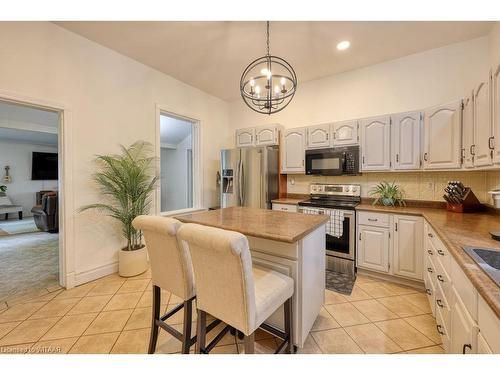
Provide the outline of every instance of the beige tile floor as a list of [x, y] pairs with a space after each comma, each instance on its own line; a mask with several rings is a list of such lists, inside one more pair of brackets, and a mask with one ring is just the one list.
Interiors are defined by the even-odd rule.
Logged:
[[[152, 301], [150, 271], [127, 280], [115, 274], [70, 290], [47, 290], [0, 307], [0, 353], [146, 353], [148, 344], [151, 308]], [[443, 353], [440, 338], [435, 329], [435, 323], [425, 294], [418, 290], [362, 276], [358, 276], [352, 295], [348, 296], [325, 290], [325, 303], [300, 353]], [[279, 340], [262, 331], [256, 333], [256, 353], [272, 353], [279, 344]], [[243, 345], [239, 340], [227, 334], [212, 353], [243, 353]], [[157, 353], [179, 353], [180, 343], [167, 333], [160, 330]], [[162, 291], [162, 310], [165, 311], [180, 302], [180, 298]], [[182, 330], [182, 314], [176, 314], [167, 321], [178, 329]], [[215, 329], [209, 336], [213, 338], [217, 333]]]

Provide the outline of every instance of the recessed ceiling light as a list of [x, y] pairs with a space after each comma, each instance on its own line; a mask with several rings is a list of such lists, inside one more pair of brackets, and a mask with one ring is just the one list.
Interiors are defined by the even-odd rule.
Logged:
[[349, 48], [350, 46], [350, 42], [346, 40], [344, 41], [342, 41], [337, 44], [337, 49], [340, 50], [345, 50]]

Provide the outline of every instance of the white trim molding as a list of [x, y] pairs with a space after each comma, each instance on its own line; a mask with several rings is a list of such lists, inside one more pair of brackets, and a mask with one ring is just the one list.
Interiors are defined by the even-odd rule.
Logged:
[[[156, 104], [155, 109], [155, 154], [159, 161], [161, 156], [160, 152], [162, 145], [160, 138], [160, 117], [162, 114], [191, 122], [193, 126], [192, 153], [193, 151], [193, 207], [182, 210], [178, 210], [169, 212], [161, 212], [161, 184], [159, 183], [155, 192], [155, 201], [154, 214], [165, 216], [187, 212], [204, 210], [203, 205], [204, 200], [203, 193], [203, 184], [204, 177], [203, 170], [203, 149], [201, 140], [202, 138], [202, 130], [201, 121], [196, 115], [181, 113], [171, 109], [167, 106]], [[160, 161], [156, 172], [160, 175]]]
[[39, 98], [4, 90], [0, 90], [0, 100], [10, 103], [24, 105], [57, 112], [59, 113], [58, 143], [59, 149], [59, 175], [58, 181], [59, 185], [58, 189], [59, 199], [59, 281], [60, 285], [67, 288], [71, 288], [77, 285], [73, 276], [75, 272], [75, 246], [74, 215], [73, 168], [72, 114], [72, 112], [68, 104], [63, 104], [59, 101], [48, 100], [45, 98]]

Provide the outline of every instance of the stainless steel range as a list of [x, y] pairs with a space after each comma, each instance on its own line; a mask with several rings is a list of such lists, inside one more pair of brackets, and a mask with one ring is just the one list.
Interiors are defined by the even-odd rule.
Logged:
[[310, 214], [315, 214], [328, 215], [330, 219], [327, 224], [325, 244], [327, 257], [326, 262], [328, 270], [355, 275], [355, 207], [361, 202], [361, 189], [360, 185], [327, 184], [310, 184], [310, 199], [299, 203], [299, 212]]

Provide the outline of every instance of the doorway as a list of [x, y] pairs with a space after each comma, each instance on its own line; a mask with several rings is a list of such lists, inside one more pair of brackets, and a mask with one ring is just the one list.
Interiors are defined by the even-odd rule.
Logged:
[[10, 305], [26, 296], [52, 291], [64, 284], [64, 280], [60, 280], [63, 250], [62, 232], [59, 225], [62, 202], [60, 197], [61, 173], [61, 144], [60, 135], [63, 119], [63, 111], [54, 109], [0, 98], [0, 214], [0, 281], [0, 302]]

